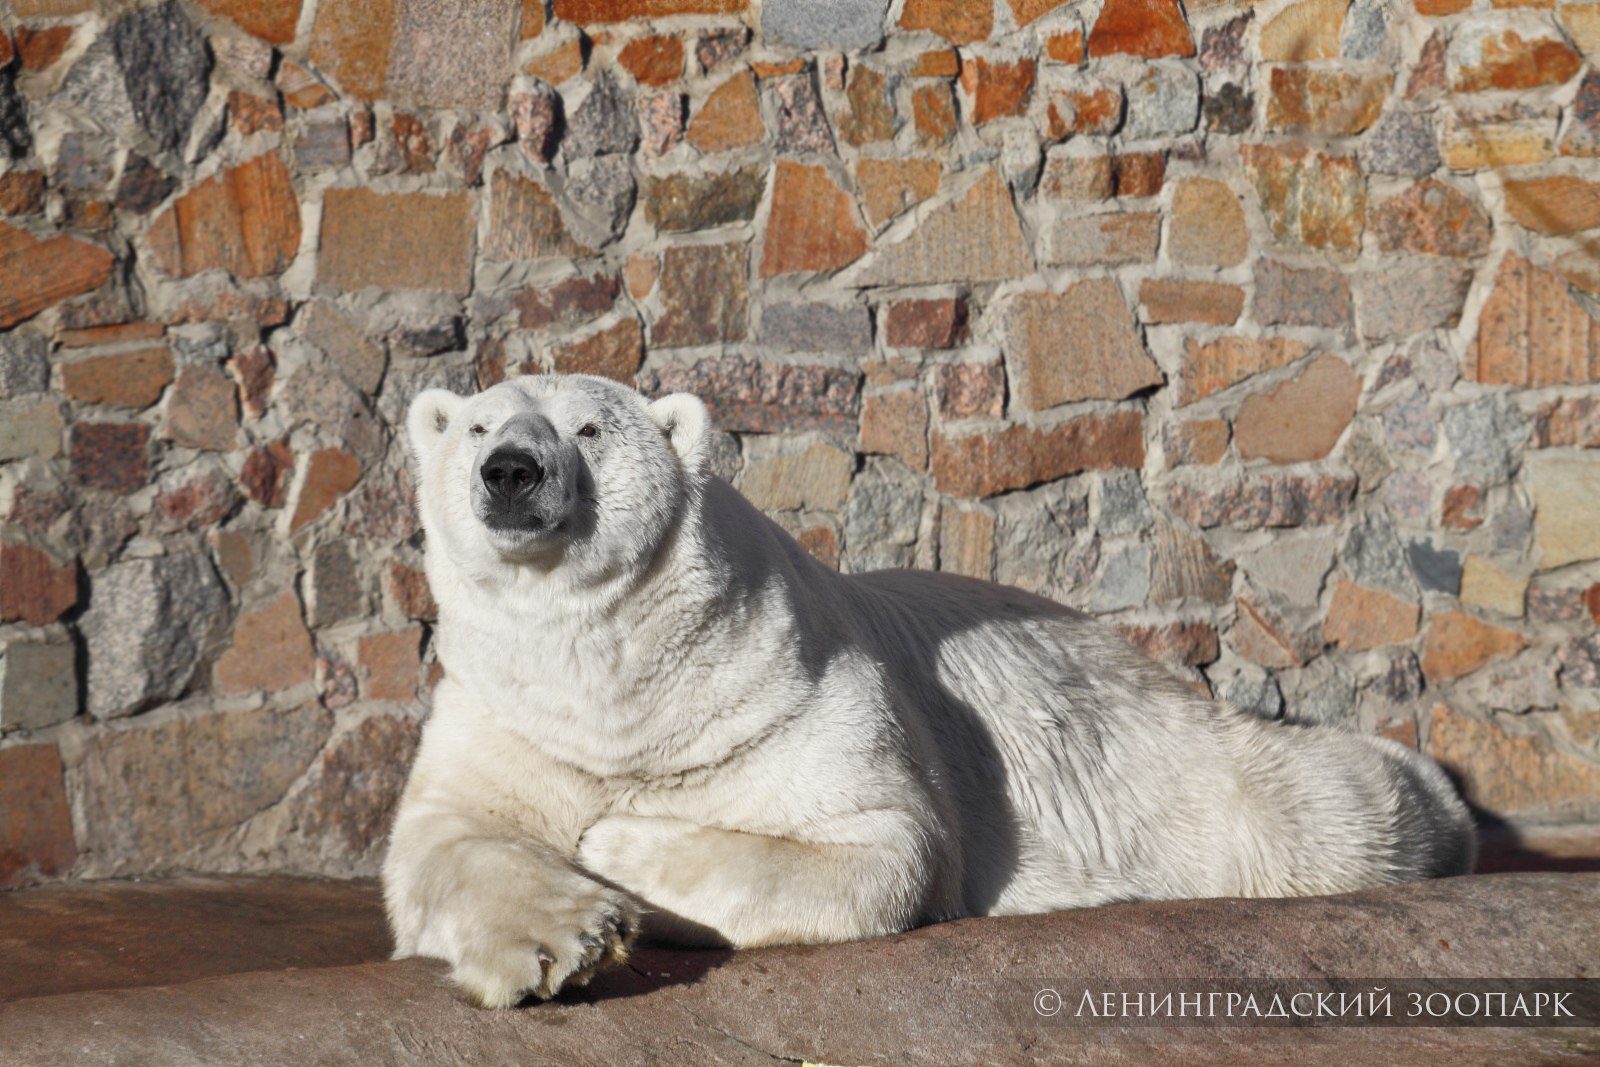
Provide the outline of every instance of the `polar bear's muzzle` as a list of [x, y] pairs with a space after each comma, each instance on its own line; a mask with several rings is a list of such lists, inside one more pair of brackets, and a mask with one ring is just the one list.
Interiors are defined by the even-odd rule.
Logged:
[[572, 513], [575, 493], [577, 458], [574, 444], [563, 441], [549, 420], [535, 413], [522, 413], [507, 421], [482, 447], [475, 469], [472, 491], [473, 504], [481, 520], [492, 531], [521, 538], [558, 532]]

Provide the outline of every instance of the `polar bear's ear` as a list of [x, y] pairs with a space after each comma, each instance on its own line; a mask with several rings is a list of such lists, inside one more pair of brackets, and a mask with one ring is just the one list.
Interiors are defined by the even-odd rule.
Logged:
[[698, 473], [704, 468], [710, 419], [706, 407], [700, 399], [688, 393], [676, 393], [661, 398], [651, 403], [647, 409], [651, 418], [662, 431], [688, 471]]
[[429, 455], [441, 439], [466, 399], [444, 389], [428, 389], [419, 394], [412, 402], [408, 410], [406, 423], [408, 437], [412, 450], [419, 460]]

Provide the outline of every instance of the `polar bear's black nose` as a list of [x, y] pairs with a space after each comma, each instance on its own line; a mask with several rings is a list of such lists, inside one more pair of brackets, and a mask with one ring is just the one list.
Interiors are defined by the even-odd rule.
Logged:
[[491, 496], [501, 501], [511, 501], [537, 487], [545, 478], [545, 470], [532, 454], [515, 448], [500, 448], [491, 454], [482, 466], [481, 477]]

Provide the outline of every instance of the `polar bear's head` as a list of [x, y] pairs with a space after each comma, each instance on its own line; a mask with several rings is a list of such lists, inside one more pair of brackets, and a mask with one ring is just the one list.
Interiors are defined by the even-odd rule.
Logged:
[[677, 393], [652, 402], [617, 382], [586, 376], [540, 375], [514, 378], [468, 398], [438, 388], [420, 393], [407, 414], [407, 431], [419, 472], [418, 500], [431, 556], [442, 549], [454, 565], [483, 576], [503, 567], [561, 568], [570, 581], [600, 580], [648, 561], [705, 475], [708, 415], [696, 397]]

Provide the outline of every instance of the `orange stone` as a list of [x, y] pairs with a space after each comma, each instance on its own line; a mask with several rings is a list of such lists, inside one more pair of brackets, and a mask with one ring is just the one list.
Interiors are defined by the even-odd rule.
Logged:
[[545, 0], [521, 0], [521, 13], [519, 29], [519, 39], [526, 41], [537, 37], [544, 31], [546, 24]]
[[253, 278], [281, 272], [293, 259], [299, 248], [301, 233], [299, 204], [286, 167], [278, 154], [269, 152], [220, 174], [188, 191], [154, 221], [148, 236], [156, 264], [170, 276], [183, 277], [212, 269], [223, 269], [238, 278]]
[[642, 84], [653, 86], [663, 86], [677, 79], [682, 74], [685, 51], [682, 41], [678, 37], [659, 35], [637, 39], [631, 42], [618, 53], [617, 61]]
[[588, 50], [585, 40], [580, 37], [572, 37], [564, 40], [551, 49], [530, 59], [524, 69], [526, 74], [554, 85], [558, 85], [576, 76], [584, 70], [587, 62]]
[[16, 33], [15, 48], [21, 59], [21, 66], [28, 71], [42, 71], [53, 65], [61, 56], [72, 38], [73, 26], [53, 26], [36, 29], [21, 26]]
[[1020, 59], [1010, 62], [992, 62], [982, 56], [963, 60], [960, 79], [964, 90], [973, 100], [971, 119], [974, 125], [981, 125], [998, 118], [1021, 115], [1025, 113], [1035, 80], [1035, 63], [1033, 59]]
[[585, 374], [608, 378], [631, 385], [643, 360], [644, 342], [642, 327], [636, 318], [628, 317], [579, 341], [555, 346], [551, 355], [555, 372], [563, 374]]
[[1435, 614], [1429, 627], [1421, 660], [1422, 670], [1429, 681], [1438, 684], [1472, 673], [1493, 659], [1514, 654], [1527, 646], [1528, 640], [1517, 632], [1487, 624], [1471, 615], [1457, 611], [1448, 611]]
[[1524, 227], [1545, 235], [1562, 236], [1600, 227], [1600, 182], [1589, 181], [1573, 176], [1562, 175], [1525, 179], [1506, 179], [1503, 184], [1506, 207], [1512, 218]]
[[1464, 798], [1476, 807], [1501, 818], [1521, 817], [1541, 821], [1580, 821], [1600, 818], [1600, 766], [1557, 750], [1537, 735], [1508, 733], [1502, 726], [1477, 720], [1439, 705], [1432, 709], [1429, 754], [1462, 783]]
[[857, 161], [855, 178], [861, 191], [867, 219], [875, 228], [937, 192], [942, 174], [942, 166], [937, 160], [924, 158], [890, 159], [863, 157]]
[[1477, 64], [1458, 68], [1452, 86], [1458, 92], [1525, 89], [1565, 83], [1582, 65], [1582, 57], [1563, 40], [1556, 36], [1537, 36], [1527, 40], [1515, 29], [1505, 29], [1497, 35], [1481, 38]]
[[966, 497], [984, 497], [1057, 479], [1083, 470], [1139, 469], [1144, 463], [1143, 415], [1137, 411], [1122, 410], [1102, 415], [1086, 415], [1044, 430], [1016, 424], [995, 432], [954, 436], [939, 432], [934, 435], [931, 468], [939, 491]]
[[882, 73], [865, 66], [857, 65], [851, 69], [846, 92], [849, 111], [838, 119], [837, 127], [840, 138], [850, 145], [860, 145], [887, 141], [893, 138], [896, 127], [896, 115], [887, 81]]
[[1317, 153], [1303, 144], [1290, 143], [1279, 145], [1242, 145], [1239, 153], [1253, 181], [1264, 214], [1276, 237], [1351, 256], [1359, 254], [1366, 207], [1366, 182], [1354, 158]]
[[923, 147], [937, 147], [948, 143], [954, 136], [958, 127], [958, 120], [954, 105], [953, 95], [948, 85], [939, 84], [917, 87], [912, 96], [913, 120], [918, 144]]
[[1324, 135], [1346, 135], [1359, 133], [1367, 129], [1376, 121], [1393, 82], [1392, 76], [1387, 74], [1362, 75], [1341, 71], [1312, 70], [1301, 67], [1273, 67], [1270, 74], [1267, 119], [1269, 128], [1286, 133], [1312, 133]]
[[107, 250], [61, 235], [40, 240], [23, 230], [0, 223], [0, 329], [9, 328], [70, 297], [96, 289], [110, 277], [116, 259]]
[[355, 456], [343, 450], [334, 448], [318, 450], [312, 453], [307, 461], [306, 472], [300, 485], [290, 523], [290, 533], [295, 532], [321, 515], [356, 484], [361, 474], [360, 462]]
[[1226, 283], [1172, 279], [1145, 279], [1140, 283], [1139, 296], [1146, 323], [1159, 324], [1196, 322], [1217, 325], [1230, 325], [1236, 322], [1243, 309], [1244, 291], [1238, 286]]
[[1065, 403], [1091, 399], [1119, 400], [1162, 382], [1162, 373], [1146, 350], [1115, 280], [1101, 277], [1074, 282], [1059, 294], [1051, 292], [1025, 292], [1017, 295], [1005, 312], [1006, 361], [1017, 371], [1016, 396], [1031, 410], [1042, 410]]
[[912, 64], [909, 72], [911, 77], [954, 78], [960, 73], [960, 59], [956, 50], [949, 48], [941, 48], [922, 53]]
[[1419, 604], [1409, 603], [1382, 591], [1369, 589], [1341, 579], [1337, 584], [1327, 617], [1323, 625], [1323, 639], [1327, 644], [1350, 651], [1361, 651], [1409, 641], [1417, 635], [1420, 610]]
[[665, 18], [683, 15], [733, 15], [743, 12], [748, 6], [747, 0], [554, 0], [554, 11], [557, 18], [579, 24], [607, 24], [643, 19]]
[[1280, 464], [1303, 462], [1324, 458], [1332, 449], [1354, 415], [1361, 387], [1360, 380], [1344, 359], [1327, 354], [1312, 362], [1298, 377], [1286, 381], [1273, 390], [1247, 397], [1234, 421], [1234, 438], [1242, 459], [1261, 459]]
[[1179, 0], [1106, 0], [1089, 36], [1088, 46], [1090, 55], [1098, 58], [1114, 54], [1126, 54], [1151, 58], [1166, 56], [1188, 57], [1195, 55], [1195, 46]]
[[[470, 288], [472, 236], [475, 222], [470, 198], [466, 194], [378, 193], [366, 188], [328, 189], [323, 204], [320, 257], [317, 276], [319, 281], [348, 291], [364, 288], [440, 290], [463, 295]], [[508, 219], [490, 213], [499, 226], [508, 227]], [[502, 234], [503, 241], [522, 235]]]
[[282, 45], [293, 42], [303, 0], [197, 0], [198, 6], [212, 13], [231, 20], [247, 33], [271, 44]]
[[1341, 51], [1341, 36], [1349, 0], [1301, 0], [1282, 11], [1262, 26], [1259, 45], [1261, 57], [1266, 62], [1300, 62], [1338, 59]]
[[170, 351], [164, 346], [111, 355], [95, 356], [61, 365], [63, 391], [69, 398], [83, 402], [141, 409], [155, 403], [174, 376], [174, 365]]
[[239, 693], [260, 690], [276, 693], [310, 681], [313, 677], [314, 657], [309, 633], [303, 620], [299, 602], [294, 591], [284, 592], [264, 608], [241, 615], [235, 624], [232, 644], [217, 661], [213, 677], [215, 688], [222, 693]]
[[833, 181], [825, 166], [800, 164], [789, 160], [779, 160], [773, 182], [772, 206], [765, 237], [760, 273], [764, 277], [799, 272], [834, 271], [855, 261], [867, 251], [867, 234], [858, 221], [853, 199]]
[[988, 39], [993, 27], [993, 3], [968, 0], [905, 0], [899, 24], [905, 30], [928, 30], [955, 44], [969, 44]]
[[690, 122], [686, 135], [690, 144], [703, 153], [709, 154], [748, 146], [759, 142], [764, 135], [754, 75], [746, 69], [730, 77], [713, 90]]
[[1285, 338], [1253, 338], [1225, 336], [1208, 342], [1201, 342], [1191, 338], [1186, 341], [1180, 376], [1180, 405], [1193, 403], [1259, 373], [1293, 363], [1307, 352], [1306, 344]]
[[1168, 251], [1175, 262], [1187, 265], [1229, 267], [1242, 263], [1249, 248], [1249, 237], [1238, 196], [1225, 183], [1207, 178], [1190, 178], [1179, 183], [1173, 195]]
[[360, 639], [357, 661], [367, 676], [363, 691], [365, 697], [372, 700], [405, 701], [414, 699], [419, 681], [421, 667], [422, 627], [413, 627], [403, 631], [368, 636]]
[[1493, 288], [1480, 313], [1478, 333], [1465, 357], [1465, 376], [1483, 384], [1537, 387], [1600, 382], [1600, 323], [1584, 309], [1559, 275], [1531, 263], [1514, 253], [1507, 253], [1497, 271]]
[[1230, 438], [1229, 428], [1225, 419], [1218, 418], [1187, 420], [1168, 426], [1163, 438], [1168, 468], [1186, 465], [1214, 466], [1226, 453]]
[[1055, 61], [1075, 66], [1082, 66], [1087, 56], [1085, 37], [1081, 27], [1063, 33], [1055, 34], [1046, 39], [1044, 46], [1046, 55]]
[[863, 400], [861, 413], [860, 446], [863, 452], [897, 456], [913, 471], [921, 472], [926, 469], [928, 460], [928, 417], [926, 400], [920, 389], [904, 389], [893, 392], [870, 395]]
[[1123, 100], [1121, 90], [1111, 86], [1095, 86], [1085, 88], [1059, 91], [1052, 94], [1047, 110], [1047, 135], [1051, 141], [1059, 141], [1076, 134], [1107, 134], [1113, 132], [1121, 123]]
[[[319, 0], [312, 28], [309, 57], [315, 68], [332, 76], [345, 91], [363, 100], [372, 101], [382, 95], [396, 19], [396, 0]], [[297, 107], [309, 105], [291, 100]]]
[[1018, 27], [1024, 27], [1063, 5], [1067, 0], [1006, 0]]
[[1445, 17], [1456, 14], [1466, 10], [1472, 6], [1473, 0], [1413, 0], [1416, 11], [1423, 16], [1432, 17]]

